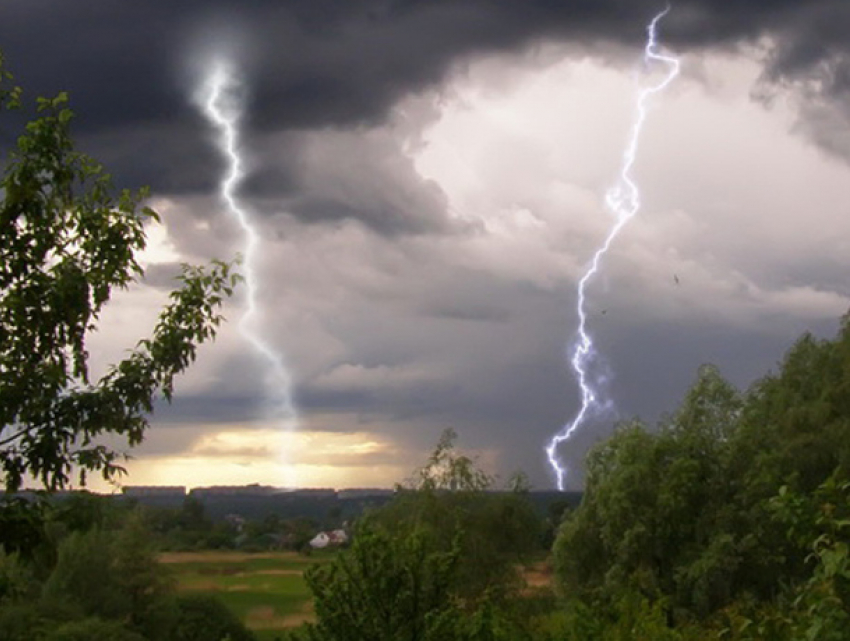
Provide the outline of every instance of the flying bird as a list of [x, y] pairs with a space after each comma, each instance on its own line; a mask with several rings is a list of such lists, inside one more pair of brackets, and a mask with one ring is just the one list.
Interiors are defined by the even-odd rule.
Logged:
[[678, 285], [680, 284], [680, 281], [677, 275], [675, 274], [674, 273], [673, 277], [675, 284]]

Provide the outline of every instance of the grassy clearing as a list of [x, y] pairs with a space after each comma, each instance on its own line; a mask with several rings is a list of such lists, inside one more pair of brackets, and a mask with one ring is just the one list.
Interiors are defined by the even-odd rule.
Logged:
[[313, 619], [312, 598], [302, 574], [309, 566], [326, 561], [333, 557], [333, 552], [323, 552], [307, 557], [291, 552], [258, 553], [252, 554], [233, 551], [169, 553], [161, 555], [160, 562], [172, 568], [180, 590], [189, 593], [211, 593], [216, 595], [256, 633], [261, 641], [272, 641], [281, 630], [298, 626]]

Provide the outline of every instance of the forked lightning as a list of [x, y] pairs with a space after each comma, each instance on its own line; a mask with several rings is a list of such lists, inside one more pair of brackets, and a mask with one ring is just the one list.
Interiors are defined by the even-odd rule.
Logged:
[[217, 132], [217, 146], [227, 161], [227, 170], [220, 183], [220, 196], [226, 206], [228, 212], [238, 223], [244, 233], [243, 265], [246, 289], [246, 310], [239, 322], [239, 331], [268, 364], [267, 383], [274, 403], [273, 412], [274, 416], [289, 423], [288, 427], [294, 427], [297, 417], [291, 390], [291, 378], [285, 366], [283, 357], [263, 339], [256, 327], [258, 281], [255, 270], [254, 259], [260, 245], [258, 233], [253, 226], [248, 212], [236, 196], [237, 189], [245, 176], [244, 164], [240, 150], [239, 129], [241, 114], [240, 86], [232, 66], [222, 60], [215, 60], [211, 66], [200, 91], [199, 102], [207, 119]]
[[603, 410], [608, 405], [589, 373], [589, 369], [597, 355], [587, 326], [586, 293], [588, 284], [600, 269], [600, 263], [613, 241], [628, 221], [635, 216], [640, 208], [640, 193], [631, 173], [636, 157], [640, 135], [647, 115], [647, 103], [650, 97], [666, 88], [679, 73], [679, 61], [674, 57], [660, 53], [656, 36], [658, 22], [671, 10], [669, 6], [651, 20], [647, 28], [647, 40], [644, 52], [644, 64], [662, 63], [667, 66], [667, 72], [661, 81], [640, 90], [636, 100], [635, 116], [625, 150], [618, 180], [606, 193], [605, 202], [615, 215], [616, 220], [604, 241], [594, 254], [588, 268], [578, 283], [577, 294], [577, 312], [579, 320], [576, 340], [573, 346], [570, 361], [581, 391], [581, 405], [574, 419], [553, 436], [546, 449], [548, 460], [556, 476], [558, 490], [563, 490], [567, 469], [558, 456], [558, 446], [572, 435], [592, 413]]

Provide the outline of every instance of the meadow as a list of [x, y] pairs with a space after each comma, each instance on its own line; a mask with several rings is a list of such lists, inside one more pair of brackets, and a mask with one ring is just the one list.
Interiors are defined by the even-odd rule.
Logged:
[[294, 552], [247, 553], [236, 551], [167, 552], [159, 556], [159, 561], [171, 569], [177, 581], [177, 591], [189, 594], [213, 594], [229, 608], [256, 634], [259, 641], [273, 641], [283, 631], [313, 620], [312, 596], [303, 577], [304, 571], [312, 565], [330, 560], [335, 552], [319, 551], [308, 557]]

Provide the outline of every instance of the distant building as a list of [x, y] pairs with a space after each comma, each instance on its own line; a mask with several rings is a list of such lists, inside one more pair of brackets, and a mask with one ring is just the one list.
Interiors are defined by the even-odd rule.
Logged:
[[354, 488], [339, 490], [337, 493], [339, 499], [354, 499], [376, 497], [383, 497], [392, 496], [396, 492], [392, 489], [374, 488]]
[[221, 496], [266, 496], [278, 493], [280, 489], [270, 486], [262, 486], [258, 484], [251, 484], [244, 486], [222, 486], [200, 487], [192, 489], [190, 494], [198, 498]]
[[184, 497], [186, 494], [186, 486], [124, 486], [121, 493], [126, 497], [130, 498], [139, 497]]
[[329, 543], [330, 539], [326, 532], [319, 532], [314, 538], [309, 541], [310, 546], [315, 549], [321, 549], [327, 547]]
[[348, 537], [345, 531], [341, 529], [336, 530], [319, 532], [314, 538], [310, 540], [309, 545], [315, 549], [321, 549], [332, 546], [342, 545], [348, 541]]
[[337, 493], [335, 489], [315, 488], [307, 488], [305, 489], [299, 489], [288, 492], [287, 495], [299, 498], [332, 499], [337, 498]]

